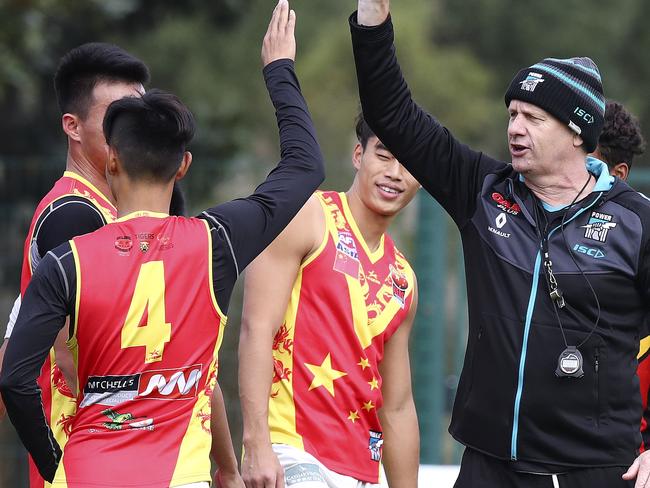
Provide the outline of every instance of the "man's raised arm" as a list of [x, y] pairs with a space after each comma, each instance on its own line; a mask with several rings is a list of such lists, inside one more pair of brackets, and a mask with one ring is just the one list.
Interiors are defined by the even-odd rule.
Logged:
[[389, 16], [389, 0], [358, 0], [358, 11], [349, 18], [362, 109], [366, 121], [377, 136], [396, 157], [416, 178], [428, 192], [438, 200], [458, 223], [471, 217], [481, 182], [486, 174], [504, 167], [504, 163], [499, 162], [469, 148], [455, 139], [447, 129], [414, 102], [396, 58], [392, 22]]

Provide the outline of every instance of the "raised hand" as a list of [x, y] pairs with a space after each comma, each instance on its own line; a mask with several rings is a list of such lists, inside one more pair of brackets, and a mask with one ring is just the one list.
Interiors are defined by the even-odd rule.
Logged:
[[288, 59], [295, 60], [296, 49], [296, 45], [294, 33], [296, 18], [295, 12], [289, 9], [289, 5], [287, 0], [279, 0], [274, 10], [266, 33], [263, 40], [261, 55], [264, 67], [277, 59]]
[[375, 26], [384, 22], [388, 16], [389, 12], [389, 0], [358, 0], [358, 8], [357, 21], [360, 25], [369, 26]]

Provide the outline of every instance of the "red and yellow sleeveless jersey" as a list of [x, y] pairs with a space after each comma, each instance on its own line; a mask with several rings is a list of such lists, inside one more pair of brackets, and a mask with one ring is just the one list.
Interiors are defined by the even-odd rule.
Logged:
[[204, 220], [143, 212], [137, 212], [71, 242], [77, 276], [74, 333], [69, 344], [76, 360], [79, 386], [78, 409], [52, 486], [80, 488], [89, 486], [124, 487], [128, 486], [169, 487], [210, 480], [210, 396], [216, 381], [217, 354], [226, 320], [219, 308], [214, 294], [212, 278], [212, 238], [207, 224]]
[[[60, 200], [72, 196], [82, 198], [90, 206], [101, 214], [106, 222], [110, 222], [116, 218], [116, 209], [106, 197], [93, 185], [88, 181], [75, 173], [66, 171], [44, 198], [39, 203], [34, 213], [24, 246], [21, 280], [21, 295], [23, 295], [41, 258], [36, 247], [36, 240], [39, 227]], [[65, 445], [69, 431], [69, 424], [76, 410], [76, 404], [75, 399], [55, 361], [54, 349], [52, 349], [42, 368], [38, 383], [41, 389], [42, 400], [45, 414], [54, 435], [62, 449]], [[30, 488], [43, 488], [51, 486], [44, 481], [30, 458]]]
[[272, 442], [288, 444], [310, 453], [331, 470], [367, 482], [378, 483], [383, 436], [377, 412], [382, 405], [381, 378], [378, 367], [384, 352], [384, 345], [406, 317], [412, 302], [414, 282], [413, 270], [388, 235], [384, 235], [376, 252], [369, 250], [353, 218], [344, 193], [318, 192], [326, 219], [326, 231], [319, 249], [302, 263], [292, 291], [284, 322], [273, 341], [274, 375], [269, 406], [269, 423]]

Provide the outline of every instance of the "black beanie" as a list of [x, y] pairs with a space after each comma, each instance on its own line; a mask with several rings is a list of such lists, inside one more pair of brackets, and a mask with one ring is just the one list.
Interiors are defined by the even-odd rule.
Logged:
[[505, 95], [506, 107], [514, 99], [530, 103], [547, 111], [582, 137], [587, 153], [595, 150], [604, 123], [605, 101], [600, 74], [597, 65], [588, 57], [576, 57], [567, 59], [547, 58], [534, 65], [519, 71], [512, 81]]

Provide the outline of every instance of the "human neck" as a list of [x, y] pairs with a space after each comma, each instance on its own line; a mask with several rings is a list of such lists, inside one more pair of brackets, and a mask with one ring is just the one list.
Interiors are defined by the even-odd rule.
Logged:
[[377, 250], [380, 244], [383, 235], [387, 230], [394, 217], [381, 215], [368, 208], [363, 202], [353, 186], [346, 194], [350, 210], [360, 232], [369, 250], [373, 252]]
[[169, 212], [173, 183], [162, 185], [153, 185], [149, 183], [141, 183], [129, 181], [123, 181], [119, 183], [119, 188], [116, 192], [116, 203], [118, 218], [135, 212], [144, 211], [158, 213], [168, 214]]
[[595, 185], [596, 181], [587, 170], [584, 163], [581, 165], [574, 164], [570, 169], [556, 174], [540, 175], [525, 175], [525, 184], [533, 193], [538, 198], [549, 205], [554, 207], [567, 205], [582, 198], [590, 193]]
[[99, 171], [97, 167], [84, 157], [80, 157], [74, 156], [69, 150], [68, 152], [66, 162], [66, 171], [70, 171], [81, 176], [97, 188], [98, 191], [109, 201], [113, 204], [115, 204], [115, 200], [109, 187], [104, 173]]

